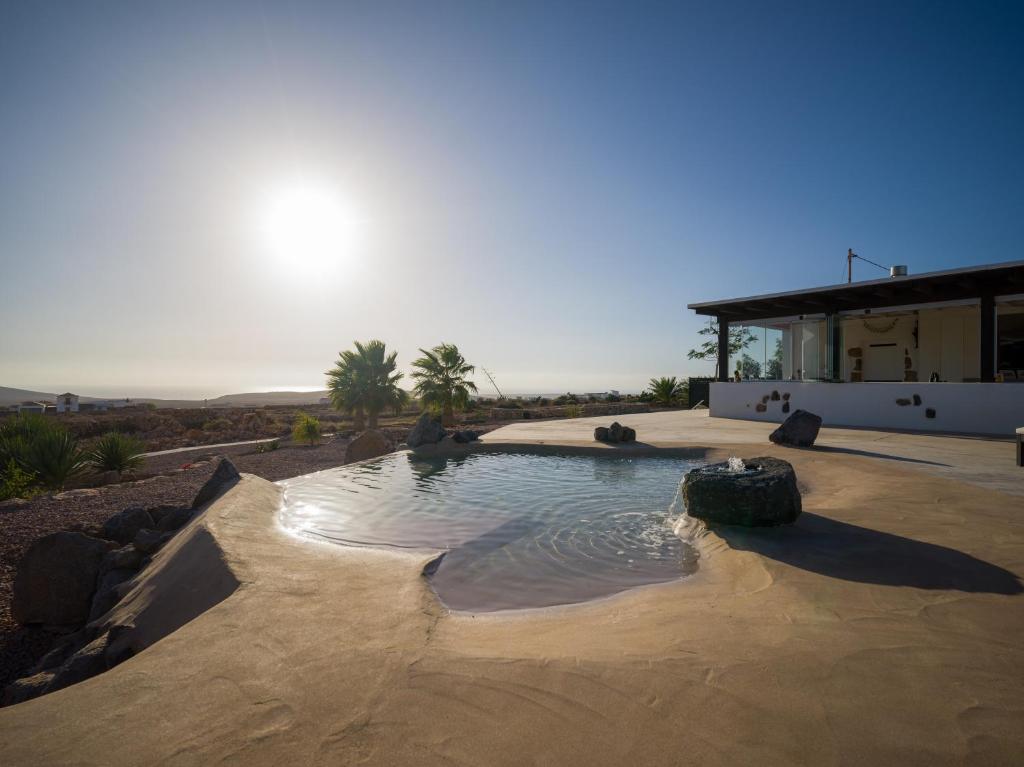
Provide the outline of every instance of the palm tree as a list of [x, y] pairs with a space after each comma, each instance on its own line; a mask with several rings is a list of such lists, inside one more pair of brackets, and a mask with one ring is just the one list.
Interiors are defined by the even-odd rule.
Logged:
[[412, 375], [416, 382], [415, 391], [425, 406], [432, 408], [439, 408], [442, 412], [442, 424], [446, 426], [455, 425], [454, 409], [467, 407], [469, 400], [469, 391], [477, 392], [476, 384], [466, 378], [475, 371], [475, 366], [468, 364], [455, 345], [443, 343], [428, 351], [420, 348], [422, 357], [414, 361], [413, 365], [416, 370]]
[[677, 403], [685, 395], [685, 388], [683, 383], [677, 381], [677, 377], [662, 377], [660, 378], [652, 378], [649, 383], [648, 390], [654, 402], [667, 406], [670, 406]]
[[365, 428], [364, 418], [368, 420], [368, 428], [377, 429], [379, 412], [404, 405], [408, 397], [407, 393], [397, 385], [403, 374], [395, 372], [397, 352], [387, 354], [385, 344], [377, 339], [366, 343], [354, 342], [355, 350], [341, 352], [334, 368], [327, 371], [329, 396], [334, 407], [353, 416], [354, 428], [359, 431]]

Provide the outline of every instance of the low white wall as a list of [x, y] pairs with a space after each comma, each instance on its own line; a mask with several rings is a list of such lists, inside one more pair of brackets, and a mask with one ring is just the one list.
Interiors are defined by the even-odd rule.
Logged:
[[[716, 382], [711, 383], [710, 414], [715, 417], [780, 422], [797, 409], [804, 409], [821, 416], [825, 425], [863, 427], [885, 429], [1003, 435], [1013, 435], [1018, 427], [1024, 426], [1024, 384], [998, 383], [837, 383], [770, 381]], [[783, 406], [789, 402], [789, 412], [783, 412]], [[928, 410], [934, 411], [934, 417], [928, 417]], [[915, 394], [921, 401], [915, 406]]]

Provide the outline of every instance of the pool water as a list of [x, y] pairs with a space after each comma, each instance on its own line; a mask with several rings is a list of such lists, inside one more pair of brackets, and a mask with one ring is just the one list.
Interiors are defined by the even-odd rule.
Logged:
[[697, 570], [697, 551], [673, 531], [682, 512], [678, 489], [685, 472], [700, 464], [680, 458], [479, 453], [457, 458], [421, 458], [408, 453], [395, 453], [373, 462], [328, 470], [280, 482], [286, 492], [280, 520], [287, 529], [346, 545], [375, 546], [448, 552], [430, 579], [441, 600], [451, 609], [477, 612], [575, 603], [609, 595], [635, 586], [678, 579]]

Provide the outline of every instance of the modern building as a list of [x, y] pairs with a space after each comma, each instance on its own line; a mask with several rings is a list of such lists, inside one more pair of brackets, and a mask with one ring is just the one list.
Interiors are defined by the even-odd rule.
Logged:
[[[793, 409], [804, 408], [822, 416], [826, 424], [949, 432], [1011, 434], [1024, 423], [1024, 260], [915, 275], [900, 274], [884, 279], [693, 304], [688, 308], [718, 320], [717, 381], [711, 384], [710, 409], [713, 416], [780, 421]], [[730, 358], [727, 350], [729, 328], [748, 327], [763, 350], [759, 360], [744, 352]]]
[[59, 414], [75, 412], [79, 412], [79, 396], [70, 392], [66, 392], [57, 396], [56, 401], [56, 410]]

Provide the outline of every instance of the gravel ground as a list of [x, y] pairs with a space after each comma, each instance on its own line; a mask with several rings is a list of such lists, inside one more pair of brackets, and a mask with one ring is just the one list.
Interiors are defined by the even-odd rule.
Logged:
[[[228, 457], [240, 471], [274, 481], [343, 465], [349, 435], [339, 435], [313, 447], [282, 444], [278, 450], [256, 453], [253, 444], [219, 449], [215, 453], [206, 448], [148, 459], [140, 480], [56, 495], [43, 495], [29, 501], [0, 502], [0, 688], [23, 675], [52, 647], [58, 635], [36, 628], [22, 628], [14, 623], [10, 610], [12, 588], [18, 562], [32, 542], [40, 537], [63, 530], [95, 530], [111, 516], [127, 508], [178, 504], [187, 506], [212, 473], [220, 456]], [[408, 429], [383, 430], [396, 445], [404, 439]], [[482, 432], [497, 428], [496, 424], [474, 428]]]

